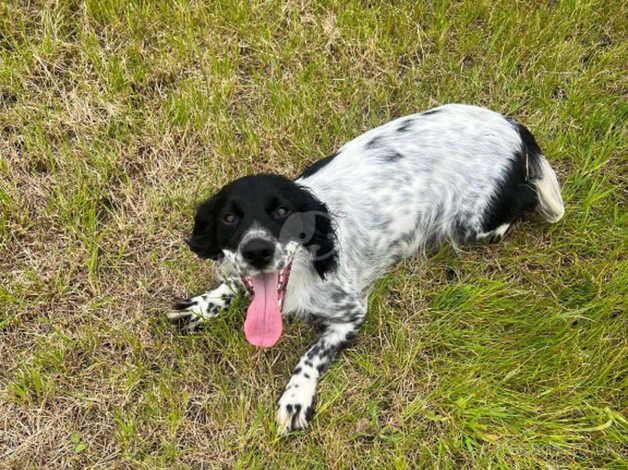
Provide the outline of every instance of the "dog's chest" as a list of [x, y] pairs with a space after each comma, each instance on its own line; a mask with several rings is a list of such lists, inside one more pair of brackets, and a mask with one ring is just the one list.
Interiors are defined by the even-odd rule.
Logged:
[[305, 318], [314, 313], [318, 313], [321, 308], [317, 299], [320, 297], [316, 291], [320, 292], [322, 281], [316, 272], [312, 267], [310, 261], [297, 255], [294, 259], [287, 287], [286, 295], [282, 311], [284, 315], [294, 315], [300, 317]]

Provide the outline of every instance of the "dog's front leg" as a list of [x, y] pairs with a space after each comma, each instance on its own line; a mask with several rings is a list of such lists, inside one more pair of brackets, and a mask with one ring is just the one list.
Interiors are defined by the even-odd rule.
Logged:
[[340, 350], [344, 348], [355, 335], [363, 321], [364, 315], [360, 312], [350, 322], [334, 323], [329, 324], [320, 338], [301, 358], [292, 375], [279, 402], [276, 419], [280, 433], [286, 433], [306, 427], [311, 419], [314, 409], [316, 386], [321, 375], [329, 366]]
[[203, 323], [217, 316], [221, 310], [227, 308], [235, 295], [240, 291], [245, 290], [238, 279], [226, 279], [216, 288], [198, 296], [192, 297], [188, 299], [176, 302], [174, 306], [175, 311], [167, 313], [167, 316], [170, 321], [178, 325], [183, 331], [190, 332], [194, 331], [200, 327]]

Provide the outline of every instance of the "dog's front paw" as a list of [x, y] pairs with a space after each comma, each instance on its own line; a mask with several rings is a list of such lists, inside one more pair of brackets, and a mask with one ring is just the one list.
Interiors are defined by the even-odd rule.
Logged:
[[306, 428], [310, 422], [314, 413], [314, 391], [306, 390], [311, 387], [296, 387], [289, 385], [279, 401], [276, 419], [279, 433], [284, 434], [301, 429]]
[[220, 309], [226, 305], [225, 300], [220, 298], [213, 298], [207, 294], [194, 297], [189, 299], [177, 301], [172, 308], [175, 310], [167, 314], [168, 319], [180, 329], [185, 332], [192, 332], [198, 330], [204, 322], [217, 316]]
[[299, 403], [288, 403], [284, 405], [280, 403], [276, 418], [279, 434], [285, 434], [294, 431], [306, 428], [309, 424], [313, 415], [314, 410], [312, 405], [306, 405]]

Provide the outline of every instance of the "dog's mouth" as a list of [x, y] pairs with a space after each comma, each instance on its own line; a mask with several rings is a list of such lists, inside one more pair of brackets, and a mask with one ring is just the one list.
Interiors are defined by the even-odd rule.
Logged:
[[261, 347], [271, 347], [277, 342], [282, 332], [282, 309], [291, 268], [290, 262], [284, 268], [278, 271], [268, 273], [264, 272], [249, 276], [242, 276], [242, 280], [249, 291], [252, 299], [248, 308], [244, 328], [246, 338], [253, 345]]

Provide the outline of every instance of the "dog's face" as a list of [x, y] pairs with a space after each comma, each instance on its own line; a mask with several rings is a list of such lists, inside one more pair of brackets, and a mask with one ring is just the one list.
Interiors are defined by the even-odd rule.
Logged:
[[289, 179], [276, 175], [263, 174], [243, 177], [225, 186], [216, 194], [198, 207], [192, 236], [188, 243], [191, 249], [200, 257], [218, 260], [225, 258], [240, 276], [252, 295], [252, 299], [245, 324], [245, 332], [250, 342], [260, 346], [270, 346], [276, 342], [281, 332], [281, 309], [290, 273], [292, 259], [298, 250], [307, 250], [316, 271], [322, 277], [335, 267], [336, 258], [333, 227], [326, 206], [307, 191]]

